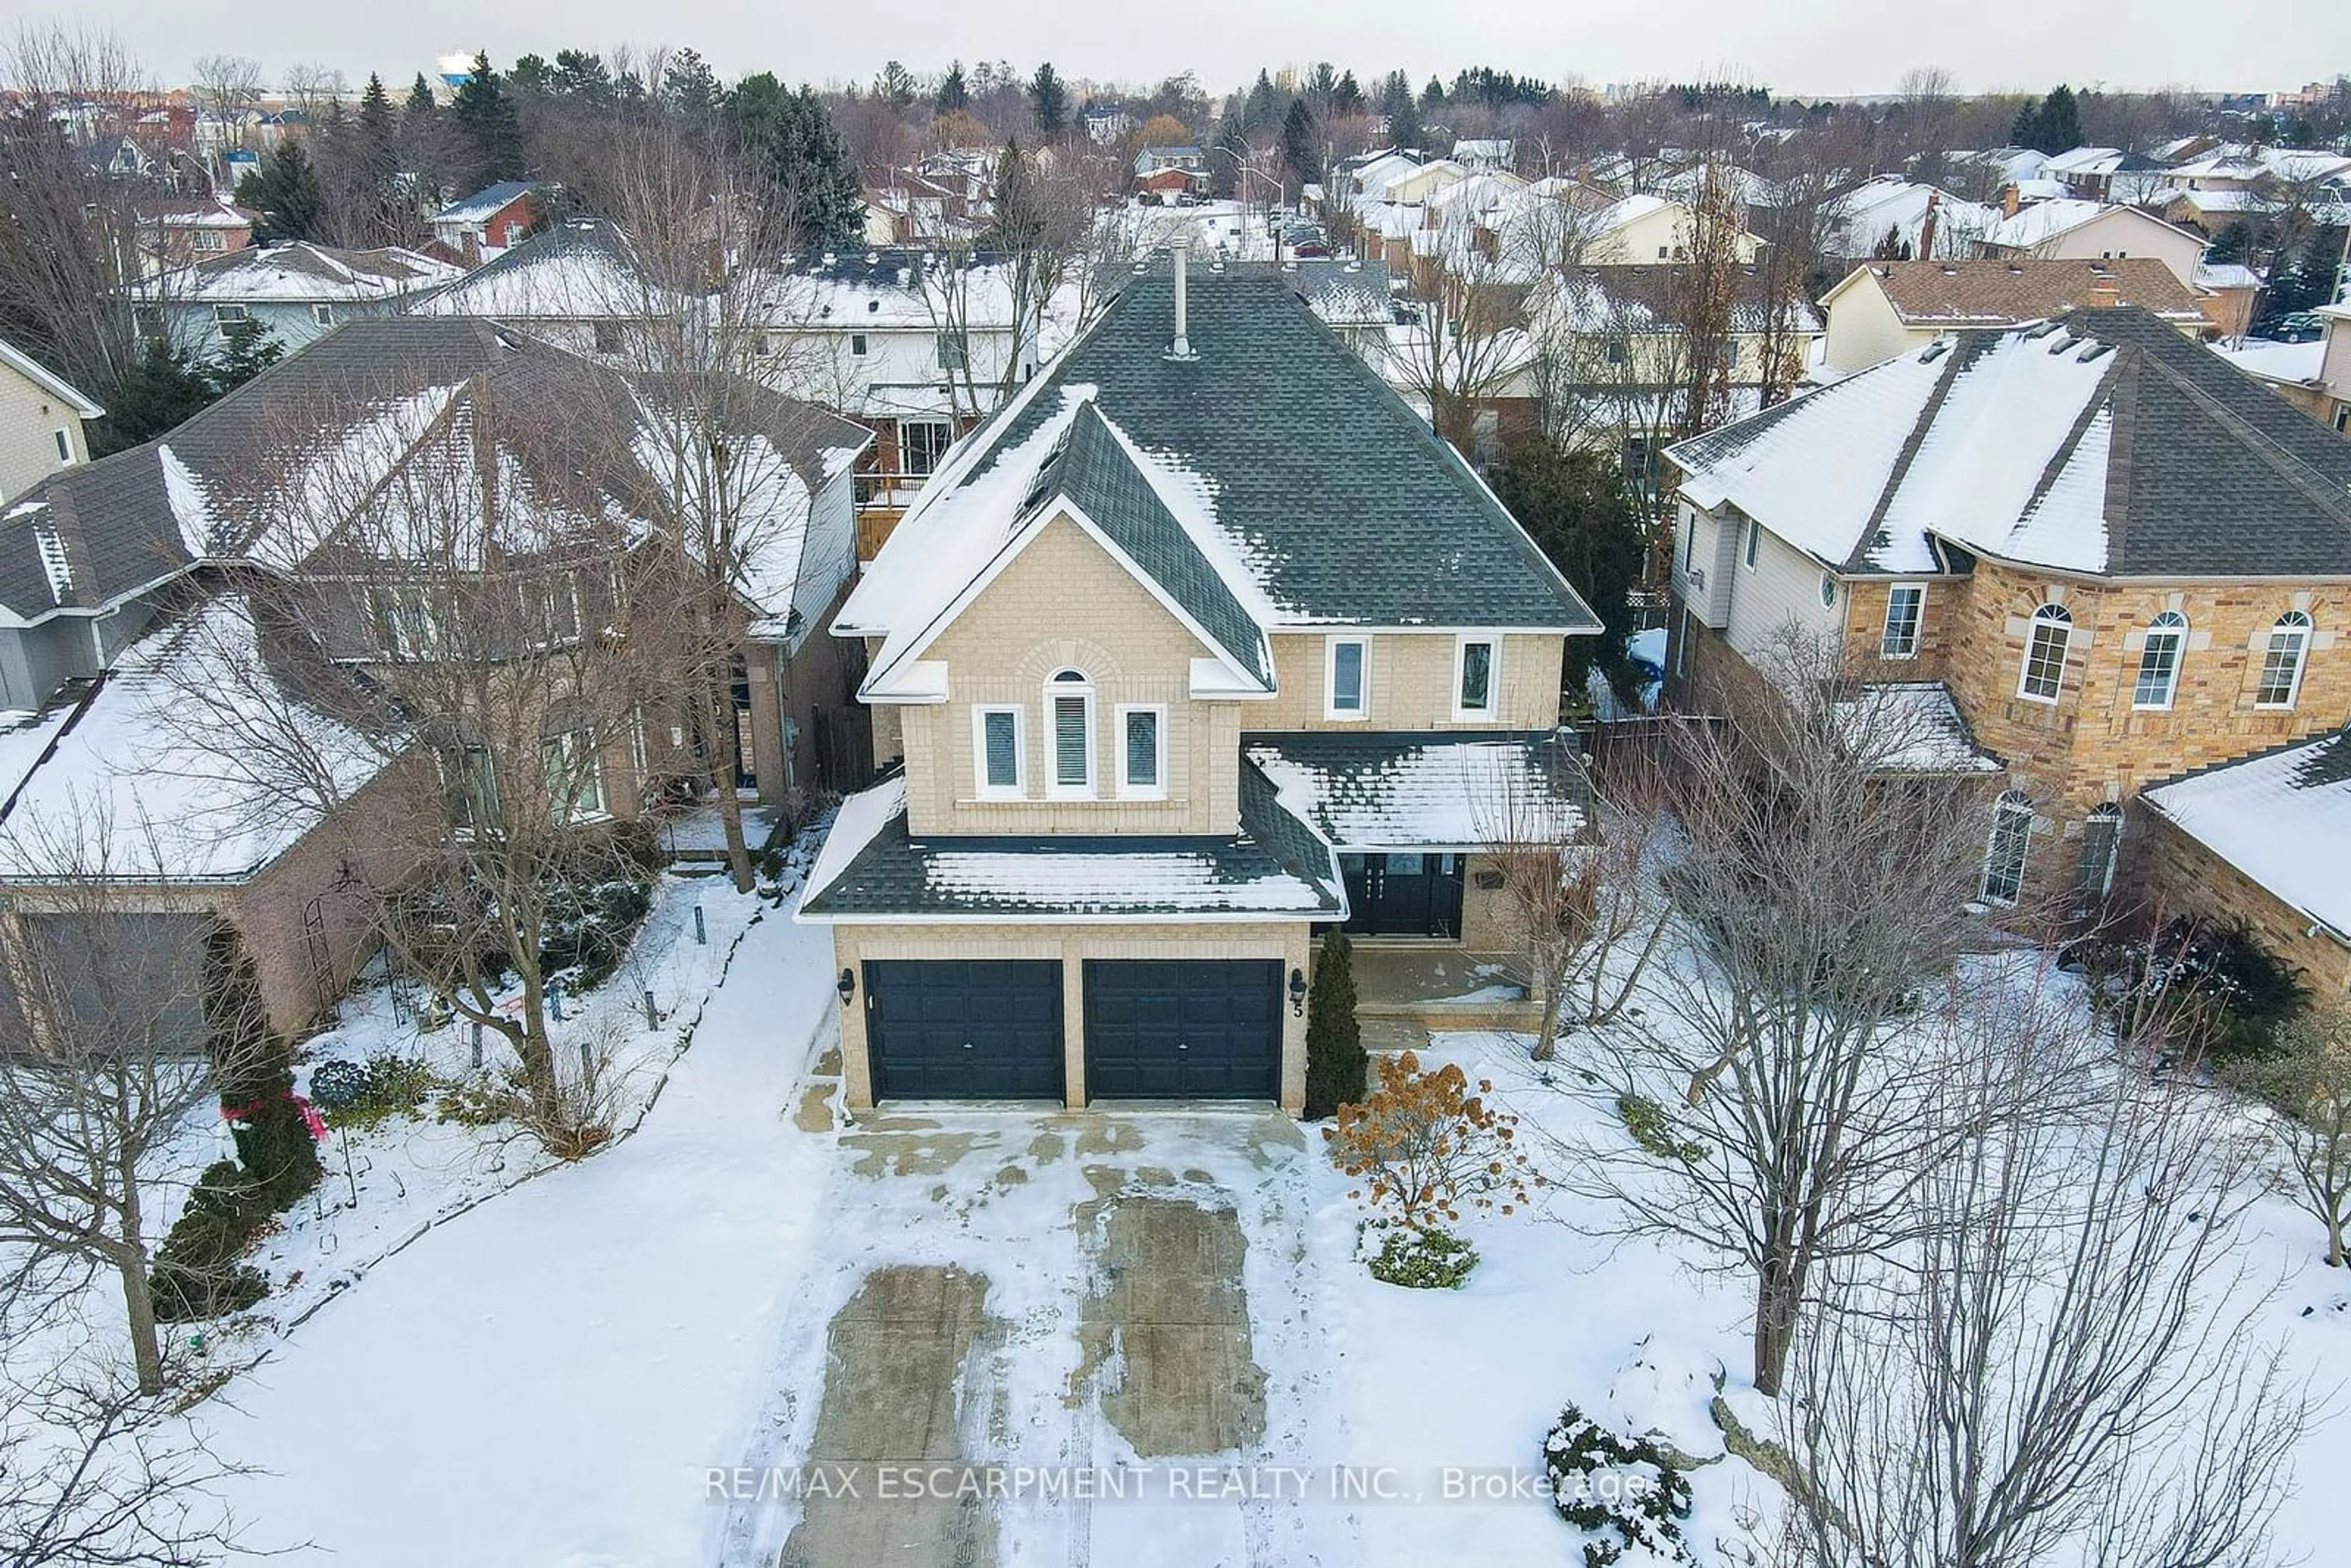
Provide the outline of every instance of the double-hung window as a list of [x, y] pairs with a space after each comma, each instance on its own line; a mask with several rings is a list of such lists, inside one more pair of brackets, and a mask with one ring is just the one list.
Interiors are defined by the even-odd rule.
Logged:
[[1020, 799], [1026, 794], [1023, 775], [1024, 742], [1023, 711], [1016, 706], [992, 706], [975, 708], [974, 720], [977, 795], [983, 800]]
[[2023, 885], [2033, 815], [2030, 797], [2013, 789], [2003, 794], [1997, 803], [1988, 846], [1981, 887], [1982, 899], [1994, 904], [2015, 904]]
[[1499, 643], [1495, 637], [1466, 636], [1458, 639], [1455, 670], [1454, 716], [1457, 720], [1491, 720], [1498, 713], [1499, 661]]
[[2018, 695], [2024, 699], [2046, 703], [2056, 703], [2062, 691], [2065, 658], [2070, 641], [2072, 616], [2061, 604], [2044, 603], [2035, 612], [2030, 622], [2026, 652], [2021, 674]]
[[2255, 707], [2289, 710], [2295, 706], [2304, 669], [2313, 624], [2310, 615], [2299, 611], [2289, 611], [2274, 622], [2263, 650], [2262, 663], [2255, 697]]
[[1748, 521], [1744, 547], [1744, 565], [1751, 570], [1756, 567], [1759, 554], [1761, 529], [1759, 522], [1751, 518]]
[[1165, 709], [1156, 706], [1122, 706], [1118, 711], [1121, 743], [1121, 796], [1133, 799], [1165, 799], [1166, 794]]
[[550, 804], [573, 821], [601, 816], [605, 810], [601, 758], [590, 732], [577, 729], [548, 737], [541, 742], [541, 755]]
[[1917, 656], [1926, 589], [1923, 584], [1896, 584], [1890, 586], [1881, 641], [1881, 656], [1889, 659], [1909, 659]]
[[2185, 618], [2177, 612], [2166, 611], [2157, 616], [2146, 632], [2133, 692], [2134, 709], [2164, 710], [2172, 707], [2189, 626]]
[[1361, 719], [1368, 716], [1368, 643], [1366, 639], [1352, 637], [1332, 637], [1326, 643], [1326, 717], [1340, 719]]
[[1046, 696], [1053, 735], [1053, 793], [1065, 798], [1089, 798], [1093, 792], [1092, 727], [1093, 695], [1087, 675], [1073, 668], [1058, 672], [1048, 684]]

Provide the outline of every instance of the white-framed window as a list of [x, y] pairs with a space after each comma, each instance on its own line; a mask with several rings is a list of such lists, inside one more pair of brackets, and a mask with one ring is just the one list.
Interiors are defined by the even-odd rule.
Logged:
[[2020, 790], [2003, 792], [1997, 802], [1986, 855], [1981, 889], [1982, 899], [1991, 903], [2012, 906], [2021, 895], [2028, 857], [2033, 813], [2031, 799]]
[[1131, 799], [1159, 800], [1166, 798], [1166, 726], [1165, 706], [1157, 705], [1134, 705], [1117, 708], [1121, 752], [1120, 795]]
[[322, 329], [332, 328], [335, 324], [334, 306], [329, 302], [319, 302], [313, 304], [310, 308], [315, 325]]
[[868, 337], [862, 333], [851, 334], [850, 344], [850, 351], [853, 357], [864, 357], [868, 351]]
[[396, 586], [372, 590], [373, 606], [382, 645], [393, 656], [403, 659], [425, 659], [437, 656], [442, 640], [437, 616], [423, 588]]
[[2313, 623], [2306, 612], [2290, 610], [2275, 621], [2266, 642], [2254, 706], [2258, 708], [2292, 709], [2295, 705], [2306, 662]]
[[973, 711], [976, 794], [982, 800], [1006, 800], [1025, 798], [1025, 711], [1018, 705], [976, 706]]
[[2041, 605], [2032, 617], [2018, 691], [2021, 699], [2054, 704], [2061, 695], [2065, 658], [2070, 640], [2072, 617], [2063, 605], [2051, 602]]
[[900, 421], [898, 424], [900, 471], [907, 476], [927, 476], [934, 472], [953, 444], [953, 425], [945, 421]]
[[1822, 606], [1826, 609], [1834, 607], [1837, 596], [1837, 581], [1833, 574], [1824, 572], [1820, 575], [1819, 596]]
[[1682, 563], [1684, 571], [1688, 572], [1694, 565], [1698, 518], [1697, 513], [1692, 510], [1685, 513], [1685, 530], [1683, 539]]
[[1093, 763], [1092, 734], [1094, 695], [1089, 678], [1079, 669], [1063, 669], [1048, 681], [1045, 694], [1052, 737], [1052, 793], [1062, 798], [1090, 798], [1093, 793]]
[[1748, 523], [1744, 549], [1744, 564], [1750, 570], [1756, 567], [1759, 554], [1761, 529], [1759, 521], [1750, 518]]
[[936, 336], [936, 344], [938, 365], [943, 371], [967, 371], [969, 367], [968, 345], [967, 340], [960, 331], [941, 331]]
[[2077, 890], [2085, 907], [2103, 904], [2111, 892], [2119, 857], [2123, 822], [2122, 807], [2110, 802], [2093, 808], [2085, 821], [2080, 862], [2077, 871]]
[[602, 762], [588, 730], [573, 730], [547, 737], [541, 741], [541, 758], [550, 801], [575, 821], [605, 815]]
[[1896, 583], [1890, 586], [1881, 641], [1881, 656], [1889, 659], [1912, 659], [1918, 652], [1926, 585]]
[[1369, 675], [1368, 640], [1361, 637], [1332, 637], [1326, 639], [1326, 691], [1325, 717], [1336, 719], [1365, 719], [1369, 713]]
[[1677, 679], [1687, 677], [1688, 673], [1689, 648], [1693, 632], [1692, 612], [1686, 606], [1681, 616], [1680, 637], [1675, 641], [1675, 674]]
[[535, 643], [542, 647], [569, 643], [579, 638], [581, 620], [577, 575], [568, 571], [552, 571], [522, 580], [517, 588], [526, 625], [531, 629]]
[[70, 464], [73, 460], [73, 452], [70, 434], [67, 429], [60, 428], [52, 432], [58, 460], [62, 464]]
[[1493, 718], [1499, 710], [1499, 640], [1491, 636], [1463, 636], [1457, 639], [1454, 675], [1454, 716], [1457, 720]]
[[453, 821], [462, 836], [497, 831], [502, 821], [502, 804], [497, 785], [496, 771], [490, 751], [479, 745], [466, 744], [448, 748], [439, 755], [442, 778]]
[[2173, 704], [2189, 624], [2182, 614], [2168, 610], [2156, 616], [2146, 632], [2133, 691], [2133, 708], [2147, 710], [2168, 710]]
[[163, 338], [165, 330], [162, 311], [159, 306], [143, 305], [133, 308], [134, 332], [142, 340], [155, 340]]
[[246, 305], [238, 303], [217, 303], [212, 308], [215, 324], [223, 327], [246, 322], [251, 319], [250, 312]]

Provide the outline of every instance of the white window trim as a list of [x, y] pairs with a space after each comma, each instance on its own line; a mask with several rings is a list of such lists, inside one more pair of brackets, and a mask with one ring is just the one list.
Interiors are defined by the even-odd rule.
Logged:
[[[1326, 719], [1349, 722], [1368, 721], [1371, 706], [1370, 696], [1371, 673], [1368, 637], [1331, 635], [1325, 638], [1325, 699], [1323, 715]], [[1336, 706], [1336, 664], [1339, 646], [1351, 643], [1359, 646], [1363, 653], [1359, 675], [1359, 707], [1342, 710]]]
[[[1015, 800], [1027, 799], [1025, 706], [1016, 704], [975, 705], [972, 710], [974, 758], [975, 799], [985, 800]], [[1008, 713], [1013, 716], [1014, 781], [1010, 786], [992, 785], [987, 777], [986, 723], [988, 715]]]
[[[1164, 800], [1168, 798], [1168, 709], [1165, 704], [1131, 704], [1116, 706], [1119, 798], [1126, 800]], [[1127, 778], [1128, 752], [1127, 726], [1129, 716], [1144, 712], [1155, 716], [1155, 772], [1158, 782], [1155, 785], [1136, 785]]]
[[[1499, 635], [1462, 634], [1457, 636], [1449, 695], [1454, 722], [1495, 722], [1500, 710], [1502, 638]], [[1460, 703], [1462, 678], [1467, 646], [1479, 643], [1488, 644], [1491, 649], [1488, 684], [1488, 705], [1481, 708], [1466, 708]]]
[[1760, 522], [1750, 517], [1747, 523], [1746, 538], [1743, 543], [1743, 564], [1747, 570], [1753, 571], [1757, 570], [1760, 552], [1761, 528]]
[[[2137, 712], [2167, 712], [2173, 708], [2181, 675], [2189, 629], [2184, 620], [2175, 624], [2150, 624], [2142, 637], [2138, 664], [2131, 669], [2132, 710]], [[2147, 658], [2159, 638], [2171, 643], [2169, 667], [2160, 702], [2143, 702], [2138, 697]]]
[[[1098, 760], [1095, 755], [1097, 740], [1095, 692], [1091, 683], [1058, 682], [1049, 678], [1044, 686], [1043, 716], [1048, 727], [1047, 797], [1055, 800], [1097, 800]], [[1058, 699], [1075, 698], [1082, 702], [1084, 735], [1083, 756], [1085, 777], [1081, 784], [1063, 784], [1060, 772], [1060, 737]]]
[[[2037, 608], [2027, 626], [2016, 693], [2018, 699], [2053, 706], [2062, 700], [2065, 668], [2070, 657], [2073, 625], [2070, 617], [2043, 619]], [[2057, 663], [2057, 686], [2054, 692], [2045, 695], [2028, 690], [2028, 685], [2033, 665], [2033, 651], [2039, 630], [2044, 626], [2053, 627], [2062, 634]]]
[[[1894, 582], [1889, 585], [1886, 616], [1881, 628], [1880, 656], [1889, 660], [1913, 660], [1917, 657], [1923, 639], [1925, 605], [1928, 593], [1928, 584], [1914, 582]], [[1896, 653], [1888, 651], [1886, 646], [1894, 625], [1893, 613], [1896, 596], [1906, 591], [1916, 591], [1917, 606], [1910, 636], [1910, 646], [1907, 652]]]
[[[2313, 626], [2308, 624], [2288, 626], [2273, 624], [2263, 641], [2259, 663], [2255, 672], [2255, 710], [2271, 712], [2291, 712], [2297, 706], [2300, 688], [2306, 674], [2313, 641]], [[2269, 657], [2278, 635], [2292, 634], [2296, 639], [2297, 650], [2293, 676], [2285, 700], [2282, 702], [2262, 702], [2257, 699], [2265, 679]]]
[[222, 326], [243, 323], [252, 319], [249, 308], [243, 303], [214, 303], [212, 308], [215, 325]]
[[[1980, 902], [2001, 907], [2014, 907], [2019, 903], [2030, 874], [2031, 841], [2036, 813], [2029, 802], [2012, 800], [2004, 794], [1995, 804], [1993, 821], [1987, 841], [1984, 864], [1979, 879], [1979, 895]], [[2006, 819], [2018, 815], [2023, 816], [2022, 850], [2016, 860], [2016, 894], [2004, 895], [1990, 892], [1992, 868], [1991, 855], [1999, 843]]]
[[332, 302], [315, 302], [310, 308], [314, 325], [323, 329], [329, 329], [335, 325], [334, 308]]

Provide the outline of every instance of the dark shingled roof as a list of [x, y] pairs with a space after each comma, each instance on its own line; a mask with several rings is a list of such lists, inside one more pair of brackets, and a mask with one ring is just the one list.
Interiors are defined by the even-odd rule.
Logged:
[[1274, 267], [1233, 267], [1220, 271], [1195, 262], [1188, 274], [1188, 361], [1172, 359], [1173, 275], [1166, 264], [1130, 277], [1102, 319], [1050, 366], [1039, 394], [1023, 399], [983, 437], [988, 451], [964, 473], [967, 484], [1063, 406], [1056, 387], [1094, 386], [1096, 406], [1148, 454], [1200, 477], [1213, 492], [1215, 513], [1278, 607], [1301, 618], [1338, 623], [1503, 626], [1597, 632], [1598, 621], [1460, 457], [1313, 314], [1289, 277]]
[[1178, 519], [1171, 514], [1093, 406], [1086, 405], [1074, 419], [1058, 455], [1050, 460], [1033, 489], [1030, 513], [1049, 507], [1057, 495], [1070, 500], [1175, 599], [1235, 663], [1270, 688], [1273, 682], [1270, 653], [1256, 624]]
[[[1344, 918], [1346, 903], [1329, 845], [1283, 807], [1263, 772], [1244, 762], [1240, 771], [1240, 832], [1229, 837], [1053, 835], [912, 839], [901, 808], [836, 875], [803, 900], [803, 915], [848, 921], [912, 916], [978, 916], [982, 917], [1253, 915], [1273, 920]], [[974, 856], [1030, 862], [997, 885], [980, 886], [966, 872]], [[1302, 884], [1299, 896], [1275, 900], [1259, 896], [1257, 886], [1270, 883]]]
[[1325, 839], [1344, 850], [1467, 849], [1507, 831], [1510, 815], [1541, 800], [1568, 809], [1553, 821], [1569, 832], [1591, 816], [1591, 786], [1573, 741], [1553, 731], [1385, 732], [1338, 730], [1252, 733], [1242, 736], [1243, 757], [1272, 773], [1292, 808], [1302, 811]]

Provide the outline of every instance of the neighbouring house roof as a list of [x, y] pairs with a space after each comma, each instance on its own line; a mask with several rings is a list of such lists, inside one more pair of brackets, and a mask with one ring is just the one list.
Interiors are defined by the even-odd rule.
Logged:
[[2285, 343], [2256, 339], [2227, 340], [2211, 346], [2211, 351], [2243, 372], [2267, 382], [2296, 385], [2317, 384], [2321, 382], [2327, 344], [2323, 337], [2300, 343]]
[[1388, 326], [1395, 319], [1391, 274], [1384, 261], [1331, 258], [1303, 258], [1283, 264], [1295, 278], [1297, 287], [1321, 319], [1333, 326]]
[[[460, 465], [477, 485], [494, 471], [500, 498], [488, 547], [520, 551], [557, 549], [564, 539], [644, 538], [660, 525], [670, 487], [658, 430], [673, 386], [663, 378], [617, 370], [481, 320], [408, 315], [359, 319], [326, 335], [156, 441], [48, 476], [0, 512], [0, 611], [28, 622], [61, 611], [95, 612], [207, 560], [250, 561], [282, 570], [334, 544], [342, 505], [362, 494], [370, 476], [427, 462]], [[743, 536], [759, 547], [738, 578], [759, 614], [787, 618], [797, 599], [810, 497], [872, 440], [869, 432], [824, 412], [747, 382], [726, 411], [737, 425], [739, 472], [761, 477]], [[500, 409], [490, 441], [474, 440], [477, 411]], [[827, 584], [825, 603], [846, 576]]]
[[426, 315], [479, 317], [512, 320], [632, 319], [645, 317], [652, 304], [665, 300], [664, 291], [644, 277], [633, 247], [620, 228], [601, 219], [568, 222], [512, 246], [486, 265], [418, 301], [412, 309]]
[[82, 419], [100, 418], [105, 411], [92, 400], [33, 358], [5, 340], [0, 339], [0, 365], [5, 365], [67, 405]]
[[744, 291], [763, 304], [767, 319], [780, 331], [847, 333], [880, 329], [1010, 331], [1014, 323], [1015, 259], [1004, 254], [984, 250], [954, 255], [923, 247], [882, 247], [871, 250], [799, 258]]
[[1229, 836], [1111, 836], [1068, 834], [995, 838], [961, 835], [916, 839], [907, 830], [904, 778], [889, 780], [844, 802], [810, 876], [798, 917], [814, 921], [871, 922], [988, 919], [1024, 921], [1155, 919], [1342, 919], [1347, 911], [1343, 886], [1332, 847], [1285, 807], [1262, 772], [1244, 762], [1240, 769], [1239, 832]]
[[143, 221], [168, 229], [243, 229], [254, 227], [257, 215], [217, 197], [208, 198], [171, 199], [142, 204], [139, 213]]
[[486, 221], [518, 199], [530, 193], [536, 186], [529, 181], [507, 181], [494, 183], [444, 207], [434, 214], [431, 221], [434, 225], [473, 224]]
[[[1556, 275], [1542, 307], [1556, 311], [1558, 321], [1582, 333], [1681, 332], [1688, 312], [1687, 302], [1698, 274], [1684, 265], [1614, 264], [1562, 270]], [[1823, 321], [1809, 301], [1778, 299], [1768, 279], [1741, 270], [1731, 277], [1730, 328], [1734, 333], [1753, 334], [1768, 329], [1773, 310], [1785, 310], [1779, 329], [1798, 335], [1820, 332]], [[1748, 379], [1760, 374], [1760, 364], [1742, 367]]]
[[1988, 232], [2002, 217], [1999, 208], [1966, 200], [1938, 187], [1891, 175], [1878, 177], [1836, 197], [1830, 204], [1834, 225], [1823, 248], [1827, 256], [1863, 256], [1874, 254], [1891, 230], [1914, 247], [1920, 242], [1922, 227], [1931, 197], [1937, 216], [1937, 250], [1940, 254], [1960, 254], [1959, 248]]
[[2351, 944], [2351, 731], [2342, 731], [2207, 768], [2141, 791], [2140, 800], [2281, 902]]
[[2266, 281], [2261, 273], [2242, 263], [2216, 263], [2199, 261], [2195, 270], [2194, 280], [2197, 288], [2211, 291], [2260, 288]]
[[1242, 738], [1243, 755], [1272, 782], [1284, 805], [1342, 851], [1473, 850], [1538, 824], [1555, 838], [1571, 839], [1580, 833], [1590, 813], [1590, 785], [1572, 740], [1556, 734], [1332, 731], [1247, 734]]
[[1948, 685], [1940, 681], [1864, 683], [1848, 696], [1832, 704], [1839, 734], [1849, 736], [1861, 758], [1876, 772], [1924, 774], [1994, 773], [2005, 770], [2005, 763], [1978, 745]]
[[[103, 873], [110, 881], [242, 882], [261, 871], [324, 820], [321, 799], [347, 800], [381, 772], [391, 757], [331, 714], [301, 699], [262, 649], [246, 597], [232, 592], [211, 600], [141, 639], [60, 717], [49, 717], [24, 744], [46, 737], [42, 750], [16, 780], [0, 813], [0, 881], [41, 882]], [[251, 710], [240, 746], [268, 736], [302, 747], [302, 756], [240, 758], [219, 737], [240, 726], [193, 719], [191, 693], [202, 690], [204, 702]]]
[[2025, 565], [2106, 576], [2351, 576], [2351, 445], [2148, 312], [2125, 308], [2081, 310], [2032, 328], [1958, 334], [1670, 449], [1687, 498], [1706, 508], [1727, 502], [1834, 569], [1859, 572], [1930, 572], [1944, 570], [1937, 543]]
[[160, 299], [172, 304], [368, 302], [416, 294], [464, 277], [464, 269], [402, 248], [343, 249], [298, 241], [242, 249], [194, 263], [136, 288], [135, 297]]
[[948, 461], [893, 533], [835, 624], [838, 633], [884, 638], [868, 689], [878, 689], [1037, 519], [1026, 503], [1082, 410], [1110, 434], [1135, 474], [1259, 628], [1360, 625], [1481, 626], [1588, 632], [1599, 622], [1473, 472], [1306, 305], [1285, 273], [1265, 267], [1193, 268], [1189, 287], [1189, 359], [1172, 356], [1173, 277], [1162, 266], [1132, 277], [1094, 324]]
[[2147, 256], [2116, 260], [2002, 258], [1873, 262], [1858, 267], [1822, 298], [1824, 307], [1865, 277], [1872, 279], [1907, 326], [1946, 329], [2004, 327], [2034, 321], [2101, 302], [2101, 290], [2112, 289], [2113, 302], [2140, 307], [2169, 319], [2200, 325], [2206, 320], [2189, 287], [2160, 260]]
[[2074, 198], [2058, 198], [2036, 202], [1997, 222], [1982, 237], [1984, 243], [1999, 249], [2031, 249], [2055, 237], [2110, 214], [2124, 213], [2155, 226], [2201, 242], [2200, 238], [2134, 207]]

